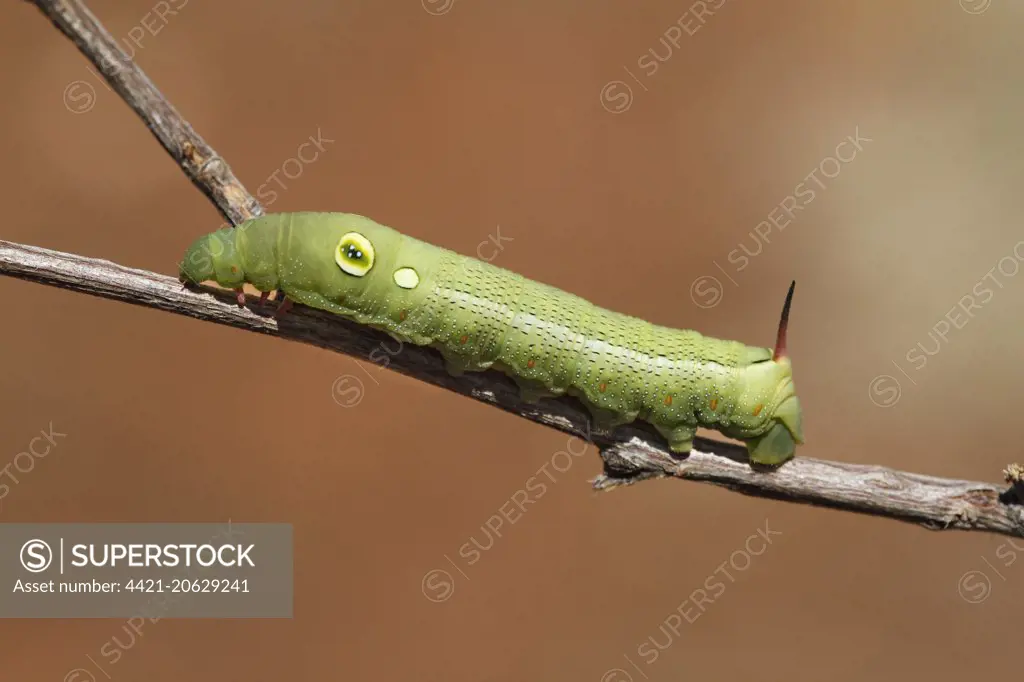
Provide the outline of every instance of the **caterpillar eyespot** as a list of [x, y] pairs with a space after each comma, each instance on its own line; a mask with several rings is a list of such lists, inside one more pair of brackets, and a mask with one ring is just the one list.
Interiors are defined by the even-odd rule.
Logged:
[[[795, 392], [787, 346], [788, 319], [795, 283], [789, 285], [773, 349], [704, 336], [696, 331], [663, 327], [598, 307], [579, 297], [487, 263], [417, 240], [354, 213], [308, 213], [267, 215], [202, 237], [191, 245], [179, 267], [181, 281], [212, 281], [235, 290], [247, 282], [261, 292], [281, 290], [289, 300], [347, 317], [439, 350], [452, 373], [499, 368], [519, 381], [523, 397], [567, 394], [580, 400], [598, 422], [625, 424], [641, 418], [663, 436], [674, 453], [688, 453], [699, 427], [717, 430], [726, 436], [744, 441], [752, 462], [775, 466], [789, 460], [803, 441], [801, 408]], [[374, 267], [378, 253], [387, 267]]]
[[342, 237], [337, 246], [335, 259], [338, 266], [346, 273], [359, 277], [363, 277], [372, 269], [375, 257], [373, 244], [362, 234], [355, 232], [349, 232]]

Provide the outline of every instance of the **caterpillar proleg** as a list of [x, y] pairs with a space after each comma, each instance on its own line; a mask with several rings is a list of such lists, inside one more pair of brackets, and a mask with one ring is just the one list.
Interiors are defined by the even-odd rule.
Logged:
[[515, 380], [525, 400], [569, 394], [578, 398], [593, 415], [596, 426], [608, 429], [638, 420], [650, 423], [666, 440], [673, 453], [689, 453], [698, 426], [744, 441], [754, 464], [779, 465], [794, 456], [797, 444], [803, 444], [802, 418], [786, 347], [788, 317], [795, 281], [786, 296], [774, 350], [704, 336], [695, 331], [668, 328], [598, 307], [577, 296], [470, 257], [420, 241], [356, 214], [303, 212], [268, 215], [203, 236], [190, 246], [180, 267], [180, 279], [188, 284], [208, 281], [239, 290], [247, 282], [263, 293], [281, 289], [290, 300], [328, 311], [440, 351], [451, 374], [497, 368]]

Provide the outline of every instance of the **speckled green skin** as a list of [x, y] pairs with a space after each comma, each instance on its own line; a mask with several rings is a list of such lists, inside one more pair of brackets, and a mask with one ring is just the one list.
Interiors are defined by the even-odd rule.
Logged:
[[[755, 463], [778, 464], [793, 456], [796, 443], [802, 442], [799, 404], [795, 395], [789, 359], [772, 360], [772, 350], [703, 336], [695, 331], [671, 329], [597, 307], [583, 299], [484, 262], [411, 238], [362, 216], [337, 213], [273, 214], [204, 236], [192, 245], [181, 267], [182, 279], [199, 282], [212, 279], [222, 286], [236, 288], [247, 282], [262, 291], [283, 290], [290, 299], [384, 330], [406, 341], [439, 349], [451, 373], [495, 368], [515, 378], [526, 400], [569, 394], [580, 398], [593, 415], [599, 428], [609, 428], [639, 419], [650, 423], [666, 438], [673, 452], [689, 452], [698, 425], [745, 441]], [[335, 262], [335, 250], [343, 234], [355, 231], [367, 237], [375, 249], [375, 264], [362, 278], [345, 273]], [[397, 287], [392, 274], [402, 267], [415, 268], [421, 280], [414, 289]]]

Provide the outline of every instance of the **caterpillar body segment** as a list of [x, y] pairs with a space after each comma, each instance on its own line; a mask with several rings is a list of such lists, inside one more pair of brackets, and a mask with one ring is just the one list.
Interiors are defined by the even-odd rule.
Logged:
[[801, 413], [785, 345], [792, 286], [787, 297], [775, 351], [661, 326], [596, 306], [579, 297], [496, 266], [415, 239], [357, 214], [305, 212], [267, 215], [202, 237], [189, 247], [179, 273], [183, 282], [215, 281], [221, 286], [238, 289], [247, 282], [263, 292], [281, 289], [289, 299], [383, 330], [402, 340], [439, 349], [451, 374], [495, 368], [514, 378], [526, 400], [567, 394], [579, 398], [603, 429], [641, 420], [653, 425], [677, 454], [690, 451], [697, 427], [709, 428], [745, 442], [753, 462], [775, 466], [791, 458], [802, 439]]

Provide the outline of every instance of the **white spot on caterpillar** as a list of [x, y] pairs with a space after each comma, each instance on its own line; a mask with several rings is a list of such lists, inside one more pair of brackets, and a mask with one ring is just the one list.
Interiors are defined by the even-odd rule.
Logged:
[[414, 289], [419, 283], [419, 276], [415, 269], [408, 267], [403, 267], [394, 272], [393, 277], [396, 284], [400, 287], [406, 289]]

